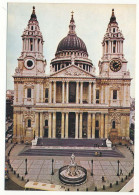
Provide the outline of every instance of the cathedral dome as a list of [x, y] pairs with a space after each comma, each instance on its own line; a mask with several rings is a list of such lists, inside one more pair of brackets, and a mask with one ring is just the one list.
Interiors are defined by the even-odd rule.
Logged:
[[85, 43], [76, 35], [75, 28], [76, 27], [75, 24], [73, 17], [73, 13], [70, 21], [69, 30], [69, 31], [68, 35], [64, 38], [62, 39], [58, 45], [56, 53], [56, 55], [62, 52], [67, 51], [77, 51], [82, 52], [86, 54], [88, 57], [88, 55]]
[[56, 54], [62, 51], [67, 51], [71, 50], [70, 51], [72, 50], [77, 51], [81, 51], [87, 53], [87, 51], [85, 43], [75, 34], [74, 35], [68, 34], [66, 37], [61, 40], [57, 48]]

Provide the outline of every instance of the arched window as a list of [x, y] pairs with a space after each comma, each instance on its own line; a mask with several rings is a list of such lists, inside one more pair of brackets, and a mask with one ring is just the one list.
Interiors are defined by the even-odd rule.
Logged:
[[31, 119], [28, 119], [28, 127], [31, 127]]
[[115, 121], [113, 121], [112, 124], [112, 128], [115, 129]]

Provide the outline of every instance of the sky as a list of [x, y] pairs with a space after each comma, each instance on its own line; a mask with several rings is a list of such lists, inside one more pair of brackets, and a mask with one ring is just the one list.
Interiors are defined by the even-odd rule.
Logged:
[[118, 4], [65, 4], [59, 3], [54, 4], [48, 3], [8, 3], [7, 32], [7, 89], [12, 89], [14, 88], [12, 75], [14, 75], [15, 69], [18, 65], [18, 61], [17, 60], [21, 53], [22, 49], [22, 41], [21, 36], [28, 23], [30, 16], [32, 12], [32, 6], [35, 6], [37, 18], [43, 37], [44, 41], [44, 57], [47, 62], [46, 71], [46, 75], [49, 75], [49, 67], [51, 60], [55, 57], [55, 53], [59, 42], [67, 35], [69, 28], [68, 28], [71, 16], [71, 11], [75, 12], [74, 13], [74, 18], [76, 26], [76, 30], [77, 36], [81, 38], [85, 42], [89, 56], [89, 59], [91, 59], [93, 64], [96, 68], [96, 75], [98, 75], [98, 63], [102, 56], [102, 47], [101, 43], [106, 32], [107, 27], [112, 13], [112, 8], [114, 8], [115, 12], [116, 19], [118, 23], [119, 27], [123, 34], [125, 38], [124, 45], [124, 50], [125, 58], [128, 62], [127, 69], [130, 71], [132, 80], [131, 85], [131, 97], [135, 97], [135, 63], [136, 55], [135, 57], [136, 49], [136, 5], [130, 4], [126, 4], [122, 5]]

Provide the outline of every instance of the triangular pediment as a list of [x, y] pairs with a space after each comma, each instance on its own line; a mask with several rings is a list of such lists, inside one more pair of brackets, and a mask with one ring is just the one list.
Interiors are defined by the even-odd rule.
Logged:
[[79, 66], [73, 65], [71, 65], [67, 67], [60, 70], [59, 71], [54, 73], [49, 76], [52, 77], [87, 77], [91, 78], [89, 77], [93, 78], [92, 77], [94, 78], [96, 76], [94, 76], [90, 73], [89, 73], [81, 68], [77, 67]]

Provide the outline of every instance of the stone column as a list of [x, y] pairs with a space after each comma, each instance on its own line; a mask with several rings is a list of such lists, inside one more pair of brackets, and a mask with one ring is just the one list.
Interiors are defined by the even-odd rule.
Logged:
[[65, 89], [65, 83], [66, 82], [62, 81], [62, 103], [64, 103], [64, 99]]
[[88, 124], [87, 133], [87, 137], [88, 139], [91, 138], [91, 113], [88, 113]]
[[51, 112], [49, 112], [49, 122], [48, 120], [49, 125], [48, 136], [48, 138], [51, 138], [52, 132], [52, 127], [51, 122], [52, 124], [52, 119]]
[[80, 127], [79, 138], [82, 138], [82, 129], [83, 117], [83, 113], [80, 112]]
[[40, 136], [42, 139], [43, 135], [43, 113], [41, 111], [40, 116]]
[[52, 103], [52, 83], [53, 82], [49, 81], [49, 103]]
[[104, 138], [108, 138], [108, 114], [105, 114], [105, 133]]
[[54, 81], [54, 92], [53, 103], [56, 103], [56, 81]]
[[68, 138], [68, 117], [69, 113], [67, 111], [66, 113], [66, 123], [65, 134], [65, 138]]
[[83, 101], [83, 82], [81, 81], [80, 85], [81, 83], [80, 88], [80, 102], [82, 105]]
[[123, 101], [123, 106], [126, 106], [126, 85], [123, 85], [123, 98], [124, 96]]
[[101, 104], [103, 104], [103, 86], [101, 86]]
[[38, 130], [39, 128], [38, 123], [39, 123], [38, 119], [39, 121], [38, 117], [38, 113], [36, 111], [35, 116], [35, 120], [36, 126], [35, 124], [36, 129], [35, 132], [35, 136], [38, 137]]
[[91, 86], [92, 82], [89, 82], [89, 88], [88, 92], [89, 96], [88, 98], [89, 100], [88, 99], [90, 105], [91, 103]]
[[79, 96], [78, 98], [79, 90], [79, 81], [77, 81], [76, 84], [76, 104], [80, 103], [79, 102]]
[[93, 86], [93, 104], [96, 104], [96, 83], [94, 81]]
[[78, 139], [78, 112], [76, 112], [76, 124], [75, 128], [76, 126], [75, 131], [75, 138]]
[[53, 112], [53, 133], [52, 137], [55, 138], [56, 138], [56, 112]]
[[92, 138], [95, 138], [95, 113], [93, 113], [92, 116]]
[[69, 103], [69, 81], [67, 81], [66, 84], [66, 103]]
[[108, 104], [108, 99], [109, 95], [108, 90], [108, 86], [106, 84], [105, 89], [105, 104]]
[[62, 112], [62, 116], [61, 125], [61, 138], [64, 138], [64, 112]]
[[105, 114], [101, 113], [101, 121], [100, 126], [101, 124], [100, 129], [100, 138], [103, 138], [104, 136], [104, 115]]

